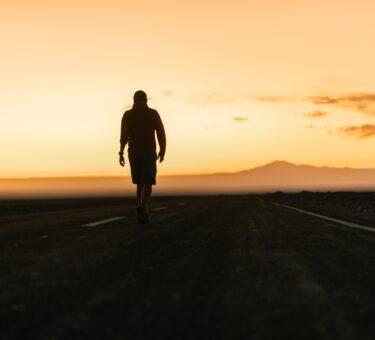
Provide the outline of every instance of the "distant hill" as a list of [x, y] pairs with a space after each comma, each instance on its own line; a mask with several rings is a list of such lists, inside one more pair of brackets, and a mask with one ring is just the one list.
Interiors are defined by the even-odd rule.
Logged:
[[259, 186], [263, 186], [279, 188], [309, 189], [313, 188], [320, 189], [343, 189], [347, 188], [368, 189], [375, 189], [375, 169], [360, 169], [346, 168], [318, 167], [307, 165], [297, 165], [284, 161], [276, 161], [271, 163], [252, 169], [239, 172], [233, 175], [241, 179], [247, 183], [251, 182]]
[[[274, 191], [279, 190], [290, 191], [313, 190], [375, 190], [375, 169], [332, 168], [330, 167], [318, 167], [307, 165], [296, 165], [292, 163], [284, 161], [276, 161], [271, 163], [255, 168], [234, 173], [218, 174], [195, 176], [185, 176], [180, 178], [175, 175], [175, 180], [179, 180], [186, 185], [191, 190], [195, 189], [211, 191], [217, 191], [226, 190], [231, 192], [266, 191]], [[171, 180], [171, 178], [163, 178], [159, 181], [167, 186]]]
[[[155, 193], [160, 194], [217, 194], [259, 192], [313, 190], [317, 191], [352, 190], [375, 190], [375, 169], [363, 169], [320, 167], [305, 165], [298, 165], [283, 161], [277, 161], [251, 169], [233, 173], [228, 173], [197, 175], [159, 176]], [[126, 195], [133, 194], [134, 189], [129, 177], [90, 177], [86, 178], [46, 178], [24, 179], [0, 179], [0, 197], [6, 198], [13, 197], [43, 197], [76, 196], [119, 195]]]
[[276, 184], [281, 184], [286, 180], [292, 183], [300, 183], [301, 180], [303, 184], [314, 183], [329, 183], [333, 184], [338, 183], [342, 184], [355, 183], [359, 184], [360, 183], [365, 185], [371, 183], [375, 185], [375, 169], [336, 168], [330, 167], [317, 167], [309, 165], [296, 165], [292, 163], [284, 161], [276, 161], [265, 165], [233, 174], [239, 176], [269, 180]]

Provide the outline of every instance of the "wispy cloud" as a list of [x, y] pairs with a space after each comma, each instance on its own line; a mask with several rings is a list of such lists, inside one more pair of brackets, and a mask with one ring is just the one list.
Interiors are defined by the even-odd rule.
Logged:
[[338, 107], [353, 109], [363, 113], [370, 114], [375, 114], [375, 94], [371, 93], [355, 93], [351, 94], [336, 96], [313, 96], [307, 97], [307, 100], [312, 103], [318, 105], [330, 105]]
[[237, 102], [242, 101], [259, 101], [272, 103], [276, 103], [290, 101], [297, 101], [302, 99], [297, 97], [278, 95], [257, 95], [249, 93], [244, 92], [240, 93], [227, 93], [216, 91], [210, 92], [204, 92], [196, 93], [190, 98], [190, 102], [196, 104], [228, 104]]
[[321, 111], [317, 110], [318, 111], [314, 111], [302, 114], [306, 117], [311, 118], [320, 118], [325, 117], [329, 115], [329, 113], [325, 111]]
[[266, 102], [275, 103], [287, 101], [295, 101], [298, 100], [294, 97], [290, 96], [272, 95], [268, 95], [254, 96], [250, 95], [246, 98], [253, 100], [261, 101]]
[[244, 122], [249, 120], [248, 117], [241, 116], [240, 116], [233, 117], [233, 120], [239, 122]]
[[375, 125], [371, 124], [363, 124], [365, 125], [355, 126], [350, 126], [342, 127], [338, 128], [339, 133], [346, 136], [350, 137], [354, 137], [359, 139], [363, 139], [375, 136]]
[[[190, 103], [199, 105], [220, 104], [229, 104], [241, 101], [254, 101], [267, 102], [272, 104], [276, 104], [284, 102], [306, 102], [315, 105], [324, 105], [350, 109], [366, 114], [375, 115], [375, 93], [352, 93], [340, 95], [324, 95], [302, 96], [276, 95], [258, 95], [247, 93], [228, 93], [217, 91], [210, 92], [195, 93], [190, 99]], [[317, 110], [305, 115], [307, 116], [315, 118], [327, 116], [329, 112]], [[164, 91], [166, 95], [171, 95], [169, 91]]]
[[161, 91], [161, 94], [165, 96], [172, 96], [173, 94], [173, 92], [169, 90], [163, 90], [165, 91]]
[[[298, 101], [306, 101], [312, 104], [317, 105], [327, 105], [349, 109], [353, 109], [359, 112], [367, 114], [375, 115], [375, 93], [348, 93], [350, 94], [336, 95], [318, 95], [314, 96], [298, 97], [279, 95], [271, 95], [253, 96], [249, 96], [249, 99], [268, 102], [272, 103], [276, 103], [284, 101], [289, 101], [293, 102]], [[321, 117], [324, 115], [316, 116], [314, 117]], [[314, 111], [317, 112], [323, 112], [321, 111]]]

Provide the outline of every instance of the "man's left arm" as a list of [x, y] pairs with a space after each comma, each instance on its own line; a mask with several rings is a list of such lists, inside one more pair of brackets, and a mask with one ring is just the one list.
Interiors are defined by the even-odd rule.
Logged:
[[160, 163], [163, 162], [166, 150], [166, 136], [164, 126], [161, 119], [159, 114], [157, 112], [156, 114], [156, 128], [155, 126], [158, 141], [160, 149], [158, 156]]

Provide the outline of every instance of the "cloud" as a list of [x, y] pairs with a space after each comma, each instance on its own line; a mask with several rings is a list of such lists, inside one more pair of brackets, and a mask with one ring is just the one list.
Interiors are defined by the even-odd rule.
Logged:
[[310, 130], [314, 129], [314, 125], [310, 124], [311, 125], [306, 125], [305, 128], [308, 129], [312, 129]]
[[[249, 99], [268, 102], [272, 103], [276, 103], [286, 101], [292, 102], [301, 101], [306, 101], [315, 105], [328, 105], [343, 108], [349, 109], [353, 109], [359, 112], [372, 115], [375, 115], [375, 93], [348, 93], [350, 94], [336, 95], [322, 95], [302, 97], [298, 97], [278, 95], [269, 95], [253, 96], [249, 96]], [[323, 115], [316, 115], [313, 117], [323, 117]], [[321, 111], [314, 111], [317, 112], [323, 112]]]
[[305, 117], [314, 118], [319, 118], [324, 117], [329, 115], [329, 113], [325, 111], [321, 111], [317, 110], [318, 111], [314, 111], [303, 114]]
[[233, 116], [233, 120], [239, 122], [241, 122], [248, 121], [248, 117], [238, 116], [234, 117]]
[[167, 96], [172, 96], [173, 94], [173, 92], [168, 90], [164, 90], [166, 91], [161, 91], [161, 94]]
[[256, 95], [244, 93], [226, 93], [215, 91], [210, 92], [206, 92], [196, 93], [190, 98], [190, 102], [194, 104], [227, 104], [234, 103], [242, 101], [260, 101], [264, 102], [275, 103], [289, 101], [293, 101], [302, 100], [295, 97], [290, 96], [268, 95]]
[[355, 93], [351, 94], [337, 96], [313, 96], [307, 97], [307, 100], [314, 104], [319, 105], [330, 105], [338, 107], [353, 109], [363, 113], [370, 114], [375, 114], [375, 94], [371, 93]]
[[296, 99], [295, 97], [285, 96], [267, 95], [262, 95], [260, 96], [249, 96], [249, 99], [260, 101], [268, 102], [273, 103], [281, 102], [286, 101], [295, 101]]
[[375, 125], [371, 124], [363, 124], [365, 125], [355, 126], [349, 126], [338, 128], [340, 134], [350, 137], [354, 137], [359, 139], [363, 139], [375, 136]]
[[[304, 96], [272, 95], [258, 95], [242, 93], [225, 93], [217, 91], [212, 91], [210, 92], [206, 92], [196, 93], [190, 98], [189, 102], [198, 105], [223, 104], [229, 104], [244, 101], [257, 101], [275, 104], [283, 102], [306, 102], [315, 105], [326, 105], [355, 110], [359, 112], [371, 115], [375, 115], [375, 93], [354, 93], [339, 95], [326, 95]], [[315, 118], [327, 116], [329, 113], [325, 111], [317, 110], [307, 114], [304, 116]], [[164, 95], [171, 95], [171, 91], [164, 91]]]

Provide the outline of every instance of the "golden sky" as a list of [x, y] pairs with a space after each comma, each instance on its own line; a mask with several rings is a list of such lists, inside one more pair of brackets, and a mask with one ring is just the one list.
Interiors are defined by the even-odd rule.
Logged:
[[371, 0], [282, 0], [150, 1], [16, 0], [8, 1], [0, 0], [0, 41], [1, 47], [0, 80], [0, 177], [108, 175], [129, 174], [118, 165], [120, 123], [123, 112], [132, 102], [132, 94], [139, 89], [145, 90], [151, 98], [148, 105], [158, 110], [164, 122], [167, 134], [167, 155], [159, 170], [160, 174], [201, 173], [243, 170], [278, 159], [314, 165], [365, 167], [375, 167], [375, 76], [373, 39], [375, 30], [375, 2]]

